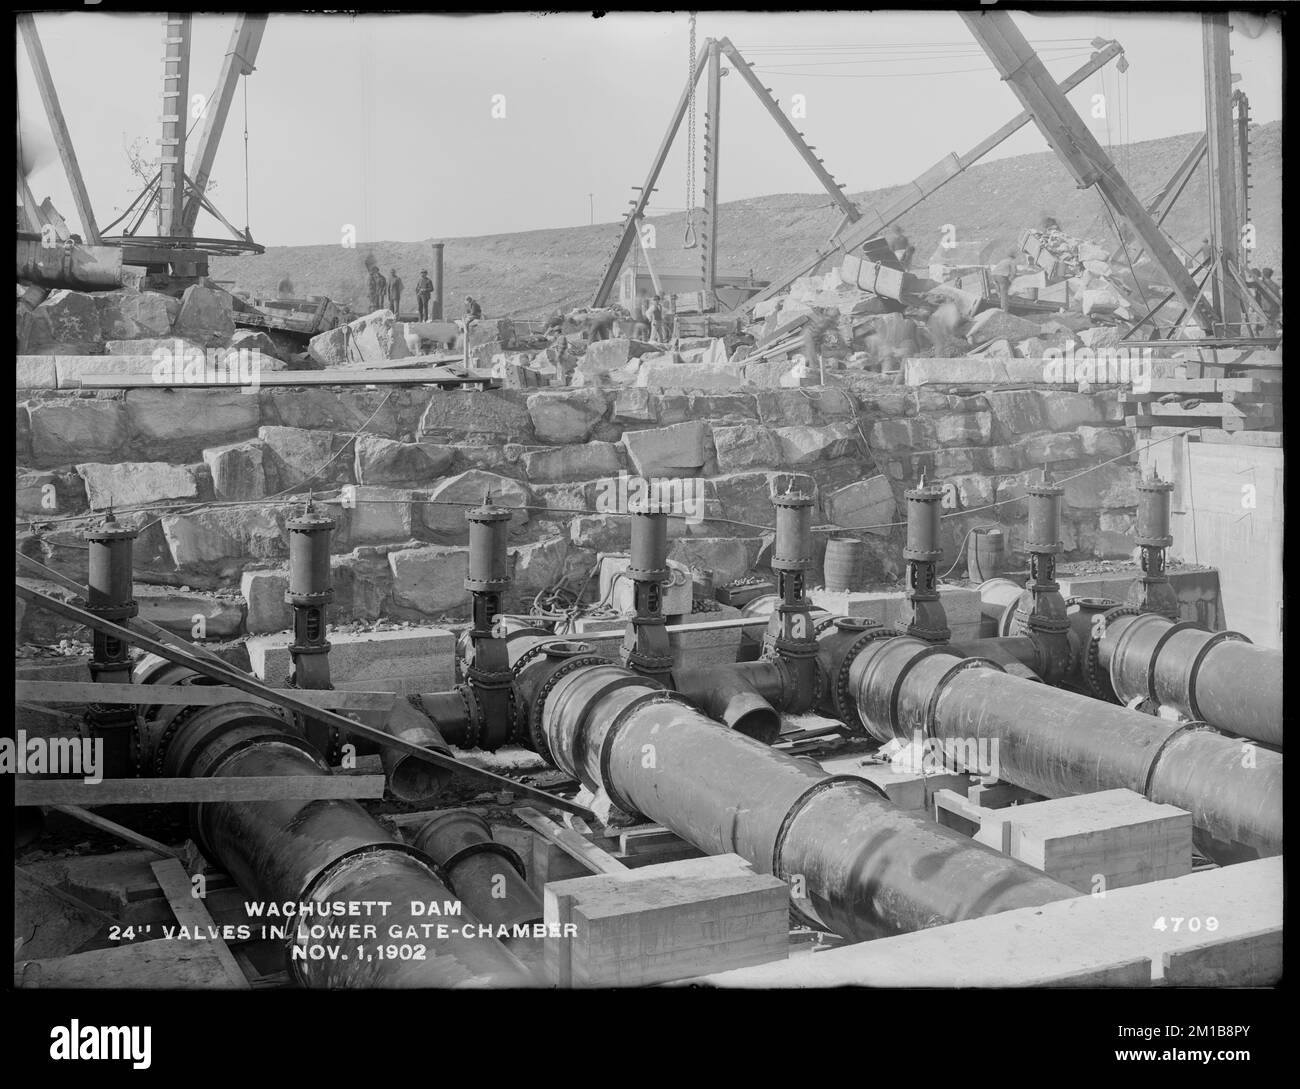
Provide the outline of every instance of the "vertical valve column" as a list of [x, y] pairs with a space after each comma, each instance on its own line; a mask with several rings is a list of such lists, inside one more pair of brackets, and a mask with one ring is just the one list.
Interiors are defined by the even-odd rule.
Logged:
[[937, 587], [936, 563], [942, 558], [942, 549], [939, 545], [939, 524], [943, 490], [940, 486], [927, 483], [923, 472], [917, 487], [906, 491], [907, 513], [907, 541], [904, 551], [906, 566], [906, 588], [897, 621], [899, 632], [936, 644], [947, 643], [951, 634]]
[[1145, 612], [1155, 613], [1175, 622], [1181, 617], [1178, 596], [1168, 581], [1166, 570], [1166, 549], [1173, 541], [1170, 531], [1170, 506], [1173, 483], [1161, 480], [1156, 472], [1152, 476], [1139, 482], [1137, 486], [1138, 494], [1136, 541], [1141, 550], [1142, 576], [1134, 581], [1128, 591], [1126, 603]]
[[[133, 598], [133, 544], [138, 531], [117, 523], [110, 509], [100, 527], [88, 530], [85, 535], [88, 546], [88, 576], [87, 609], [104, 619], [121, 623], [137, 615], [138, 607]], [[88, 708], [86, 722], [89, 738], [104, 745], [100, 773], [106, 777], [120, 777], [130, 774], [132, 767], [131, 740], [136, 715], [132, 706], [95, 703]], [[131, 684], [131, 664], [128, 645], [116, 638], [95, 630], [92, 637], [92, 660], [89, 667], [93, 680], [104, 683]]]
[[513, 682], [504, 635], [500, 628], [504, 597], [511, 581], [508, 569], [508, 536], [513, 513], [510, 508], [492, 505], [490, 493], [485, 493], [482, 505], [465, 512], [469, 528], [469, 555], [465, 587], [472, 599], [471, 645], [472, 657], [466, 671], [470, 726], [464, 745], [494, 750], [513, 736], [515, 723]]
[[772, 499], [776, 516], [776, 531], [770, 566], [776, 574], [780, 603], [772, 613], [763, 639], [763, 658], [780, 660], [788, 668], [789, 688], [782, 702], [783, 711], [799, 713], [810, 709], [815, 698], [817, 644], [811, 604], [806, 595], [807, 572], [812, 568], [811, 519], [814, 497], [808, 494], [788, 491]]
[[1049, 471], [1045, 466], [1041, 483], [1028, 485], [1025, 490], [1028, 513], [1025, 548], [1030, 557], [1030, 579], [1016, 606], [1012, 621], [1012, 633], [1028, 635], [1034, 640], [1040, 655], [1038, 671], [1043, 680], [1055, 685], [1068, 673], [1071, 660], [1067, 607], [1055, 578], [1056, 557], [1062, 549], [1060, 538], [1060, 506], [1064, 488], [1053, 482]]
[[633, 614], [626, 628], [621, 651], [622, 665], [667, 686], [673, 663], [663, 608], [663, 584], [672, 574], [667, 564], [667, 512], [657, 503], [644, 499], [631, 503], [630, 560], [628, 575], [633, 584]]
[[[316, 511], [309, 500], [301, 515], [288, 520], [290, 555], [289, 587], [284, 600], [293, 607], [294, 640], [289, 648], [294, 668], [288, 679], [289, 686], [302, 689], [327, 690], [333, 687], [330, 679], [327, 607], [334, 595], [331, 585], [330, 542], [335, 523], [329, 516]], [[341, 738], [337, 729], [315, 720], [299, 721], [304, 737], [333, 765], [341, 758]]]

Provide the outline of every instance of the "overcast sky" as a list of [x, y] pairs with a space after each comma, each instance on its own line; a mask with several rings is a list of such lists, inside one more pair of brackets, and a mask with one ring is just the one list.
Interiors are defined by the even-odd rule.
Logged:
[[[646, 173], [686, 78], [688, 16], [614, 13], [597, 20], [585, 15], [373, 16], [271, 15], [248, 92], [249, 218], [255, 239], [271, 246], [337, 242], [345, 223], [356, 226], [357, 242], [414, 241], [577, 225], [618, 220]], [[727, 36], [754, 64], [788, 111], [797, 93], [805, 96], [807, 116], [796, 123], [849, 192], [907, 182], [950, 152], [962, 153], [1018, 112], [1019, 106], [955, 13], [699, 14], [698, 38]], [[163, 17], [94, 12], [38, 15], [36, 20], [99, 224], [115, 219], [140, 186], [129, 172], [124, 144], [159, 136]], [[1014, 17], [1059, 80], [1085, 62], [1092, 37], [1118, 38], [1131, 65], [1125, 76], [1110, 66], [1071, 95], [1104, 146], [1205, 129], [1200, 22], [1196, 15], [1088, 14]], [[816, 181], [735, 72], [722, 81], [721, 200], [819, 189]], [[30, 179], [37, 200], [49, 195], [69, 222], [77, 221], [22, 44], [18, 45], [18, 81], [23, 155], [38, 164]], [[1233, 33], [1234, 63], [1257, 123], [1281, 118], [1281, 31], [1270, 24], [1255, 38]], [[235, 225], [245, 224], [243, 89], [226, 126], [214, 173], [215, 203]], [[195, 16], [190, 94], [211, 93], [234, 23], [234, 16]], [[680, 210], [686, 203], [685, 128], [666, 164], [651, 211]], [[993, 152], [993, 158], [1044, 150], [1047, 144], [1030, 125]], [[1090, 117], [1093, 94], [1106, 95], [1106, 119]], [[198, 233], [225, 233], [204, 215]], [[697, 152], [696, 201], [702, 189], [702, 162]], [[703, 82], [696, 125], [703, 140]]]

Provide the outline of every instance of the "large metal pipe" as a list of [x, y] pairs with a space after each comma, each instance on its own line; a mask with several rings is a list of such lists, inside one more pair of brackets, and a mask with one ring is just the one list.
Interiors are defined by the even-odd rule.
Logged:
[[[231, 803], [207, 802], [191, 806], [192, 834], [206, 857], [220, 864], [250, 898], [278, 904], [315, 905], [314, 912], [293, 920], [288, 956], [291, 975], [303, 986], [328, 988], [363, 987], [527, 986], [535, 983], [523, 964], [490, 934], [481, 935], [479, 918], [463, 908], [429, 858], [393, 838], [353, 799], [329, 799]], [[306, 741], [290, 732], [281, 716], [256, 703], [231, 703], [203, 709], [186, 723], [164, 758], [164, 773], [173, 776], [327, 776], [329, 766]], [[312, 934], [311, 926], [343, 928]], [[396, 947], [397, 957], [378, 951], [380, 947]], [[448, 925], [448, 934], [439, 935], [437, 924]]]
[[506, 929], [499, 940], [529, 966], [537, 971], [541, 968], [542, 944], [535, 926], [544, 920], [544, 904], [526, 881], [525, 865], [513, 849], [495, 840], [486, 821], [472, 810], [456, 809], [440, 812], [415, 832], [409, 840], [439, 866], [470, 912], [483, 922]]
[[736, 852], [762, 871], [791, 882], [794, 904], [808, 919], [856, 941], [1073, 897], [1077, 891], [913, 812], [900, 811], [861, 777], [829, 775], [812, 762], [786, 756], [734, 730], [723, 730], [678, 694], [667, 692], [622, 667], [587, 656], [578, 648], [546, 660], [530, 659], [519, 676], [550, 759], [595, 791], [603, 789], [618, 808], [657, 821], [708, 854]]
[[852, 660], [848, 674], [861, 722], [878, 740], [932, 738], [960, 763], [990, 765], [979, 769], [1049, 798], [1127, 787], [1155, 801], [1175, 805], [1191, 813], [1202, 850], [1221, 862], [1282, 852], [1282, 760], [1279, 754], [1260, 749], [1244, 755], [1240, 744], [1209, 730], [1173, 723], [1008, 675], [989, 659], [963, 659], [913, 638], [866, 642]]
[[[88, 553], [88, 570], [86, 608], [107, 620], [123, 622], [137, 615], [138, 606], [133, 597], [133, 543], [137, 536], [136, 529], [118, 523], [110, 510], [101, 524], [84, 532]], [[102, 774], [113, 778], [129, 775], [132, 769], [132, 742], [135, 714], [132, 706], [95, 703], [88, 707], [85, 722], [89, 737], [103, 742]], [[132, 670], [129, 647], [120, 639], [95, 631], [92, 635], [92, 658], [89, 668], [93, 680], [104, 683], [129, 683]]]
[[1096, 642], [1097, 663], [1105, 672], [1117, 697], [1124, 702], [1147, 700], [1153, 708], [1172, 707], [1188, 719], [1204, 721], [1225, 732], [1251, 738], [1281, 749], [1283, 737], [1283, 652], [1256, 646], [1236, 632], [1208, 632], [1190, 623], [1176, 623], [1152, 612], [1136, 616], [1111, 614]]
[[443, 319], [445, 298], [444, 293], [444, 242], [432, 243], [433, 255], [433, 276], [434, 294], [430, 301], [429, 321], [439, 321]]

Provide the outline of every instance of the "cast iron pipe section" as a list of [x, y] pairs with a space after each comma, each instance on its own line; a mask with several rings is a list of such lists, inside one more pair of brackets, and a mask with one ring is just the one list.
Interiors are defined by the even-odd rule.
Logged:
[[934, 739], [962, 763], [992, 763], [991, 774], [1049, 798], [1127, 787], [1155, 802], [1172, 804], [1191, 813], [1199, 845], [1219, 862], [1277, 854], [1282, 850], [1282, 757], [1256, 746], [1244, 754], [1240, 743], [1197, 725], [1173, 723], [1008, 675], [989, 659], [962, 658], [913, 638], [868, 641], [856, 654], [849, 667], [849, 681], [863, 726], [879, 740], [912, 739], [915, 734]]
[[1181, 616], [1178, 597], [1169, 582], [1166, 572], [1166, 548], [1174, 542], [1170, 530], [1170, 503], [1173, 483], [1160, 480], [1157, 472], [1153, 472], [1151, 478], [1140, 480], [1137, 486], [1138, 495], [1136, 541], [1140, 548], [1142, 576], [1130, 586], [1125, 604], [1136, 607], [1145, 613], [1154, 613], [1176, 622]]
[[485, 923], [509, 929], [500, 939], [503, 944], [528, 964], [540, 968], [542, 945], [531, 928], [544, 920], [543, 902], [527, 883], [524, 863], [513, 849], [495, 840], [486, 821], [468, 808], [442, 811], [407, 838], [438, 865], [473, 916]]
[[[137, 536], [137, 530], [117, 523], [110, 509], [101, 525], [87, 530], [84, 537], [88, 547], [87, 610], [111, 621], [124, 622], [139, 612], [133, 596], [133, 542]], [[131, 774], [133, 767], [132, 742], [136, 716], [133, 706], [94, 703], [87, 708], [85, 724], [89, 738], [103, 741], [101, 774], [107, 777], [123, 777]], [[128, 646], [117, 638], [93, 630], [90, 672], [93, 680], [103, 683], [130, 683], [132, 668]]]
[[541, 753], [594, 791], [604, 791], [617, 808], [654, 820], [708, 854], [736, 852], [762, 871], [791, 882], [795, 907], [812, 922], [856, 941], [1078, 896], [1077, 891], [916, 813], [899, 810], [867, 781], [853, 776], [831, 776], [810, 761], [792, 758], [734, 730], [723, 730], [685, 699], [587, 651], [581, 644], [553, 645], [520, 659], [520, 687], [531, 707]]
[[[456, 898], [435, 865], [419, 851], [395, 840], [353, 799], [328, 799], [230, 803], [209, 801], [190, 806], [192, 835], [206, 858], [220, 864], [250, 899], [293, 905], [389, 904], [384, 914], [358, 914], [348, 909], [292, 918], [288, 957], [289, 974], [302, 986], [328, 988], [377, 987], [528, 986], [534, 982], [527, 970], [495, 937], [477, 931], [481, 921], [469, 910], [448, 918], [417, 909], [434, 903], [450, 917]], [[163, 758], [164, 773], [170, 776], [329, 776], [329, 767], [316, 750], [267, 707], [256, 703], [233, 703], [204, 708], [187, 722]], [[373, 956], [375, 946], [423, 947], [427, 955], [408, 959]], [[311, 926], [348, 927], [374, 925], [377, 931], [310, 932]], [[340, 947], [336, 955], [302, 956], [327, 945]], [[442, 938], [425, 926], [448, 923], [450, 932]], [[356, 945], [369, 947], [372, 957], [355, 955]]]
[[902, 633], [934, 643], [947, 643], [951, 634], [937, 587], [936, 564], [943, 554], [939, 542], [940, 507], [944, 491], [937, 485], [928, 485], [923, 471], [918, 486], [904, 492], [907, 505], [907, 539], [904, 551], [906, 587], [896, 626]]
[[1283, 652], [1256, 646], [1238, 632], [1209, 632], [1191, 623], [1176, 623], [1153, 613], [1125, 615], [1126, 610], [1112, 610], [1103, 622], [1095, 646], [1096, 661], [1118, 699], [1125, 703], [1144, 701], [1154, 710], [1170, 706], [1185, 718], [1207, 722], [1221, 731], [1283, 748]]

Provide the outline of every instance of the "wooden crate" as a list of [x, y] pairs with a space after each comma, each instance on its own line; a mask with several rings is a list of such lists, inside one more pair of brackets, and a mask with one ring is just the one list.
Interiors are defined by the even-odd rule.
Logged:
[[775, 876], [757, 874], [737, 855], [721, 855], [649, 866], [622, 874], [609, 874], [548, 883], [545, 892], [545, 923], [576, 926], [576, 936], [546, 937], [543, 959], [549, 979], [561, 987], [610, 987], [643, 986], [764, 963], [787, 957], [789, 944], [789, 888]]

